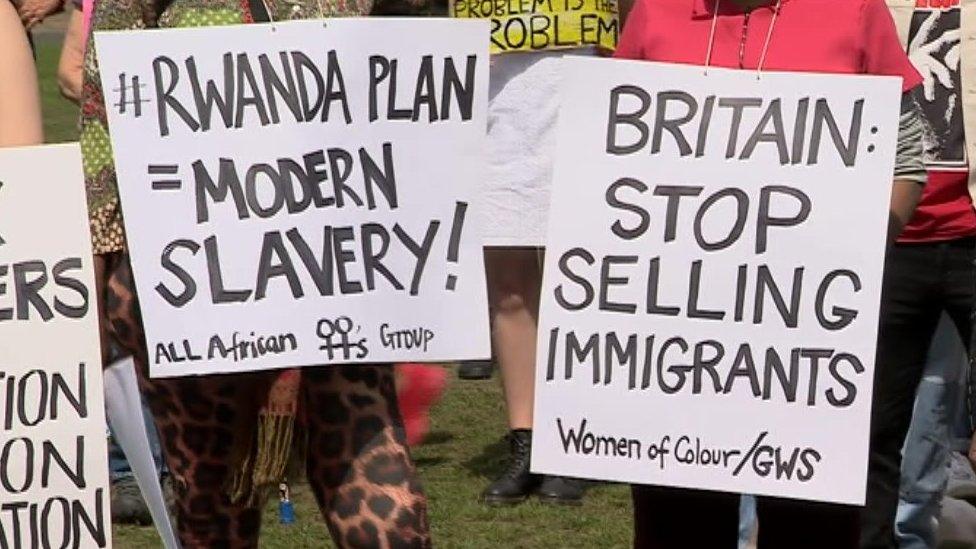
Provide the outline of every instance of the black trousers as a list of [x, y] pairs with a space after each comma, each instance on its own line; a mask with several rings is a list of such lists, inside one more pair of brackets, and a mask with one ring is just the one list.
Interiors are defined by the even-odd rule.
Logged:
[[[632, 486], [635, 526], [634, 549], [735, 549], [738, 543], [739, 495], [733, 494], [682, 489], [641, 486]], [[859, 508], [855, 507], [767, 497], [759, 497], [756, 502], [759, 525], [758, 547], [764, 549], [852, 549], [857, 547], [859, 531]]]
[[894, 525], [899, 493], [901, 452], [911, 420], [916, 392], [923, 372], [930, 343], [942, 313], [947, 313], [954, 322], [965, 344], [970, 347], [976, 273], [974, 266], [976, 239], [968, 238], [938, 243], [896, 245], [889, 251], [883, 291], [872, 417], [872, 428], [866, 505], [862, 513], [862, 526], [861, 546], [866, 549], [895, 548]]

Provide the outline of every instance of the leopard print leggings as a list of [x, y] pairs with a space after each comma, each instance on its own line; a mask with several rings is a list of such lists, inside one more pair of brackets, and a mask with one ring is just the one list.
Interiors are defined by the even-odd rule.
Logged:
[[[431, 546], [425, 497], [407, 449], [397, 406], [393, 372], [391, 365], [306, 367], [303, 377], [303, 398], [308, 420], [307, 476], [336, 545], [345, 548], [422, 548]], [[273, 374], [265, 372], [165, 379], [149, 379], [141, 316], [127, 255], [119, 253], [104, 256], [107, 282], [103, 301], [107, 335], [136, 360], [141, 389], [149, 402], [176, 486], [178, 535], [185, 549], [257, 548], [262, 509], [232, 503], [224, 490], [235, 462], [231, 453], [256, 423], [258, 409], [271, 384]]]

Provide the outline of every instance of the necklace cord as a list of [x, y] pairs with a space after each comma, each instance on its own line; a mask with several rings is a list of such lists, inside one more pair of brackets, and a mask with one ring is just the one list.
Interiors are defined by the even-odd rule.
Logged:
[[[762, 72], [764, 68], [774, 29], [780, 13], [782, 5], [782, 0], [777, 0], [766, 36], [760, 59], [757, 68], [757, 79], [761, 77]], [[718, 17], [722, 0], [716, 0], [713, 10], [713, 14], [708, 43], [705, 62], [705, 74], [707, 74], [711, 64], [714, 48]]]

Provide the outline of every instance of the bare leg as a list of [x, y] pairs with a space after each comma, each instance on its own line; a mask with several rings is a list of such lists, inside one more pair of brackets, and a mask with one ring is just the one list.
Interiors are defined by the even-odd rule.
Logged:
[[542, 253], [535, 249], [490, 249], [485, 252], [490, 308], [493, 315], [493, 342], [495, 355], [501, 371], [510, 429], [531, 429], [533, 420], [535, 356], [539, 300], [541, 288], [541, 270]]
[[542, 276], [543, 253], [536, 249], [488, 249], [485, 254], [489, 299], [493, 316], [493, 342], [502, 377], [510, 428], [509, 441], [511, 448], [509, 468], [502, 476], [488, 487], [482, 495], [483, 502], [490, 504], [511, 504], [523, 501], [531, 494], [536, 494], [543, 503], [578, 505], [583, 497], [583, 487], [579, 482], [566, 478], [532, 474], [529, 469], [533, 420], [536, 343]]
[[493, 323], [493, 341], [495, 356], [500, 368], [511, 432], [508, 437], [510, 448], [509, 464], [505, 472], [485, 489], [482, 495], [482, 502], [492, 505], [507, 505], [522, 502], [540, 488], [542, 478], [530, 472], [529, 467], [531, 452], [531, 431], [533, 420], [535, 352], [541, 272], [541, 252], [534, 249], [488, 249], [485, 253], [489, 300]]

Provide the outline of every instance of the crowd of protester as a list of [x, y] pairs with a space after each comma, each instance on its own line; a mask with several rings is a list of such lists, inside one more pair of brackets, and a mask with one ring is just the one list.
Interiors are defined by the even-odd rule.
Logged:
[[[874, 390], [866, 505], [862, 507], [649, 486], [633, 486], [634, 547], [729, 547], [750, 536], [757, 521], [759, 548], [827, 547], [852, 548], [976, 547], [976, 446], [969, 353], [976, 278], [976, 169], [976, 0], [636, 0], [619, 2], [623, 30], [614, 57], [761, 71], [799, 71], [899, 76], [904, 82], [898, 153], [892, 180], [890, 242], [887, 248]], [[180, 540], [184, 547], [251, 547], [257, 544], [263, 502], [296, 451], [306, 451], [307, 477], [336, 544], [351, 547], [373, 531], [377, 546], [430, 546], [427, 501], [408, 447], [420, 443], [429, 426], [429, 410], [446, 388], [444, 369], [420, 364], [318, 367], [284, 371], [169, 379], [149, 379], [137, 299], [133, 288], [114, 166], [108, 148], [108, 127], [91, 30], [128, 30], [342, 16], [439, 14], [447, 9], [433, 1], [353, 0], [330, 2], [311, 0], [96, 0], [73, 5], [58, 71], [61, 94], [80, 105], [80, 131], [96, 268], [105, 367], [121, 354], [135, 359], [149, 427], [158, 426], [159, 474], [171, 484]], [[486, 505], [515, 505], [533, 496], [546, 503], [579, 505], [584, 499], [585, 482], [530, 472], [535, 353], [544, 250], [532, 248], [487, 248], [485, 254], [493, 345], [493, 361], [459, 365], [461, 379], [485, 379], [498, 369], [505, 396], [510, 454], [506, 471], [482, 491]], [[564, 55], [608, 55], [594, 47], [574, 50], [501, 54], [492, 59], [488, 129], [488, 178], [509, 183], [513, 193], [549, 185], [558, 106], [559, 60]], [[63, 7], [60, 0], [0, 0], [0, 147], [43, 143], [40, 104], [29, 31]], [[149, 521], [119, 449], [112, 449], [113, 517], [119, 521]], [[400, 484], [378, 483], [358, 472], [379, 455], [406, 480]], [[189, 436], [227, 441], [202, 453], [190, 452]], [[386, 501], [397, 512], [375, 513], [358, 499]], [[216, 482], [195, 472], [205, 462], [222, 472]], [[299, 421], [309, 443], [294, 444]], [[209, 414], [186, 413], [190, 405]], [[946, 352], [956, 342], [961, 354]]]

